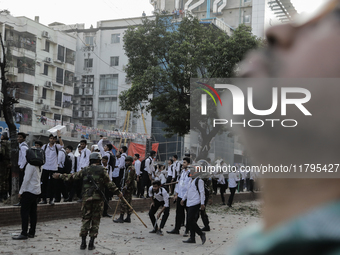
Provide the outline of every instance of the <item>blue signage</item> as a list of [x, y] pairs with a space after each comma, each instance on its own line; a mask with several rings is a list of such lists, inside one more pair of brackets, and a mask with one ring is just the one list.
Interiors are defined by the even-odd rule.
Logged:
[[[7, 132], [9, 135], [9, 131], [7, 123], [3, 121], [0, 121], [0, 134], [4, 133], [2, 132]], [[20, 126], [20, 124], [15, 124], [17, 128], [17, 132], [19, 132]]]

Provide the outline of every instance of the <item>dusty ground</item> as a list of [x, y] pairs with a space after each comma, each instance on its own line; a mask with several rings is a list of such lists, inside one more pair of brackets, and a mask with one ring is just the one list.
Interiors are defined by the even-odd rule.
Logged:
[[[160, 236], [148, 233], [152, 228], [147, 212], [138, 212], [139, 215], [148, 226], [147, 229], [141, 224], [136, 216], [132, 216], [132, 223], [117, 224], [112, 222], [111, 218], [102, 218], [98, 237], [96, 240], [96, 249], [93, 251], [82, 251], [79, 249], [80, 243], [79, 232], [82, 219], [78, 218], [38, 223], [36, 237], [33, 239], [18, 241], [12, 240], [12, 235], [20, 233], [20, 225], [4, 227], [0, 227], [0, 254], [107, 254], [145, 254], [149, 255], [158, 254], [193, 254], [197, 255], [202, 254], [206, 255], [211, 254], [215, 255], [224, 254], [228, 254], [229, 248], [233, 246], [237, 240], [239, 230], [243, 229], [252, 224], [260, 221], [260, 202], [245, 202], [234, 204], [232, 209], [226, 206], [210, 206], [208, 213], [211, 224], [211, 231], [207, 233], [207, 241], [205, 245], [201, 245], [200, 237], [196, 237], [196, 244], [185, 244], [181, 241], [188, 239], [182, 236], [184, 229], [181, 229], [181, 235], [170, 235], [164, 232], [167, 230], [172, 230], [174, 225], [175, 209], [171, 210], [169, 218], [163, 232], [165, 236]], [[202, 227], [202, 222], [200, 218], [198, 224]]]

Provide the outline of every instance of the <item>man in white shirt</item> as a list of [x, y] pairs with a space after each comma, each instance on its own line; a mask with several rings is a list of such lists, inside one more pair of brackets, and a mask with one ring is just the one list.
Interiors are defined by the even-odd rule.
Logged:
[[138, 198], [140, 197], [141, 193], [141, 181], [142, 183], [141, 176], [141, 161], [139, 160], [140, 156], [139, 154], [135, 154], [133, 160], [134, 158], [134, 165], [136, 173], [137, 187], [137, 194], [136, 194]]
[[119, 169], [120, 164], [120, 160], [121, 156], [120, 157], [120, 152], [118, 152], [120, 151], [116, 152], [116, 157], [115, 168], [113, 169], [112, 180], [119, 189], [121, 189], [120, 180], [121, 182], [120, 176], [119, 178], [120, 171], [120, 167]]
[[185, 204], [181, 204], [181, 201], [187, 191], [188, 185], [191, 179], [189, 176], [190, 172], [190, 170], [188, 166], [190, 165], [190, 158], [184, 158], [183, 161], [183, 170], [181, 176], [180, 176], [177, 184], [175, 190], [174, 201], [176, 201], [176, 213], [175, 228], [171, 231], [167, 231], [167, 233], [172, 234], [178, 234], [185, 217]]
[[173, 165], [172, 182], [173, 182], [177, 181], [180, 175], [181, 171], [180, 166], [180, 162], [178, 160], [178, 156], [176, 155], [174, 155], [172, 159], [173, 161]]
[[87, 146], [87, 141], [85, 140], [81, 140], [80, 143], [81, 153], [78, 157], [79, 159], [79, 163], [77, 168], [77, 172], [78, 172], [84, 168], [88, 166], [89, 166], [89, 159], [91, 152], [86, 146]]
[[[159, 235], [163, 235], [162, 229], [163, 229], [167, 220], [169, 216], [169, 209], [170, 211], [169, 202], [169, 196], [167, 192], [164, 188], [161, 187], [161, 182], [159, 181], [154, 181], [150, 187], [148, 191], [150, 197], [152, 201], [150, 209], [149, 214], [150, 219], [154, 228], [150, 233], [156, 233]], [[159, 229], [157, 223], [155, 226], [156, 220], [155, 215], [160, 206], [161, 207], [161, 211], [157, 214], [157, 218], [158, 220], [163, 212], [164, 212]]]
[[[171, 159], [168, 160], [167, 178], [166, 183], [171, 183], [173, 178], [172, 179], [173, 169], [173, 160]], [[174, 186], [176, 185], [168, 185], [168, 190], [171, 196], [173, 194]]]
[[108, 158], [108, 165], [110, 161], [110, 154], [111, 156], [110, 151], [111, 151], [113, 147], [112, 144], [107, 144], [103, 146], [103, 141], [108, 139], [105, 137], [104, 137], [100, 139], [97, 145], [98, 145], [98, 148], [102, 156], [102, 157], [107, 156]]
[[[23, 240], [28, 238], [33, 238], [35, 237], [37, 218], [37, 203], [39, 196], [41, 193], [40, 177], [41, 172], [40, 167], [31, 165], [32, 164], [27, 163], [25, 173], [24, 179], [19, 192], [18, 196], [21, 201], [21, 208], [22, 230], [19, 236], [12, 237], [12, 239], [17, 240]], [[35, 147], [39, 149], [43, 145], [41, 141], [35, 141]], [[28, 224], [30, 218], [30, 228], [28, 232]]]
[[127, 156], [127, 152], [128, 148], [126, 146], [122, 146], [119, 151], [121, 156], [120, 157], [119, 170], [120, 168], [119, 176], [120, 180], [118, 181], [121, 181], [123, 177], [124, 173], [125, 165], [125, 160]]
[[[68, 200], [68, 195], [66, 185], [64, 181], [60, 179], [56, 179], [55, 182], [56, 187], [55, 188], [55, 203], [57, 203], [61, 201], [61, 194], [63, 195], [64, 201], [67, 200]], [[58, 170], [57, 172], [62, 174], [66, 173], [65, 170], [65, 162], [67, 154], [64, 148], [61, 148], [58, 154]]]
[[42, 201], [38, 204], [47, 204], [47, 197], [51, 198], [50, 199], [49, 203], [54, 206], [55, 191], [56, 193], [55, 186], [55, 179], [52, 178], [53, 173], [56, 173], [58, 169], [58, 158], [59, 152], [64, 146], [61, 136], [60, 130], [58, 130], [57, 135], [59, 139], [59, 144], [55, 144], [54, 136], [50, 133], [49, 139], [49, 143], [41, 146], [45, 153], [45, 163], [42, 167], [43, 169], [41, 177], [42, 187], [41, 186], [42, 196]]
[[230, 207], [232, 207], [233, 198], [237, 188], [239, 180], [240, 180], [238, 176], [240, 175], [232, 170], [228, 175], [228, 184], [230, 192], [231, 193], [229, 197], [227, 205]]
[[[27, 162], [26, 159], [26, 150], [29, 148], [26, 142], [25, 143], [26, 135], [26, 134], [22, 132], [19, 132], [17, 138], [17, 140], [19, 144], [19, 149], [18, 166], [20, 171], [19, 172], [19, 187], [20, 187], [23, 181], [25, 168]], [[15, 206], [19, 206], [21, 205], [20, 201], [16, 204], [13, 205]]]
[[205, 196], [204, 181], [197, 177], [199, 173], [196, 168], [192, 174], [191, 172], [191, 180], [188, 189], [180, 204], [184, 206], [186, 200], [187, 212], [187, 226], [190, 232], [190, 238], [182, 242], [187, 243], [196, 243], [195, 238], [195, 233], [197, 233], [201, 238], [203, 244], [205, 243], [206, 239], [205, 233], [201, 230], [197, 224], [197, 222], [199, 215], [199, 210], [205, 210]]
[[145, 187], [147, 187], [147, 199], [149, 196], [148, 191], [151, 185], [152, 177], [154, 170], [153, 158], [155, 157], [156, 153], [155, 151], [151, 151], [149, 157], [145, 159], [145, 165], [144, 169], [141, 169], [142, 173], [142, 182], [141, 193], [141, 197], [145, 197], [144, 196]]

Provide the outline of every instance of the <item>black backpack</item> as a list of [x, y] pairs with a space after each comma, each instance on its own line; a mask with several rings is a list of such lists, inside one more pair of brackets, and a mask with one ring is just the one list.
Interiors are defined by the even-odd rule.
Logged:
[[26, 159], [29, 164], [35, 166], [39, 166], [39, 167], [45, 164], [45, 154], [43, 150], [39, 148], [29, 148], [26, 152]]
[[110, 151], [110, 156], [108, 165], [109, 164], [112, 168], [112, 172], [114, 170], [116, 166], [115, 167], [116, 162], [116, 158]]
[[[161, 187], [160, 186], [160, 190], [161, 192], [160, 194], [163, 198], [162, 190], [163, 192], [163, 188]], [[152, 188], [152, 195], [154, 198], [154, 190]]]
[[[203, 180], [204, 184], [205, 198], [205, 204], [207, 204], [210, 192], [209, 193], [208, 185], [207, 185], [205, 180], [203, 179], [200, 180]], [[197, 190], [200, 196], [200, 192], [198, 187], [198, 183], [200, 179], [200, 178], [196, 178], [195, 183]]]
[[68, 156], [66, 152], [62, 150], [65, 154], [64, 169], [64, 173], [69, 174], [71, 172], [72, 168], [72, 160], [70, 156], [69, 155]]
[[[146, 158], [141, 162], [141, 166], [140, 171], [142, 172], [146, 171], [143, 169], [145, 169], [145, 165], [146, 159], [147, 159], [150, 157]], [[148, 165], [151, 165], [152, 161], [153, 160], [150, 160], [150, 164]]]

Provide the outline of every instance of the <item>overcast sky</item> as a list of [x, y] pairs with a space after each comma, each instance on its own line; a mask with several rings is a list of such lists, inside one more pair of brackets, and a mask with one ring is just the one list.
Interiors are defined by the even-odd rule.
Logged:
[[[40, 16], [40, 23], [47, 25], [56, 21], [67, 24], [85, 23], [86, 28], [90, 27], [90, 25], [97, 26], [97, 21], [141, 16], [142, 12], [145, 11], [147, 15], [151, 15], [153, 9], [149, 0], [98, 0], [94, 1], [84, 0], [59, 0], [55, 1], [37, 0], [0, 0], [0, 10], [6, 9], [10, 11], [13, 16], [25, 16], [32, 19], [36, 16]], [[313, 11], [319, 4], [326, 0], [292, 0], [298, 12], [306, 11], [307, 12]]]

